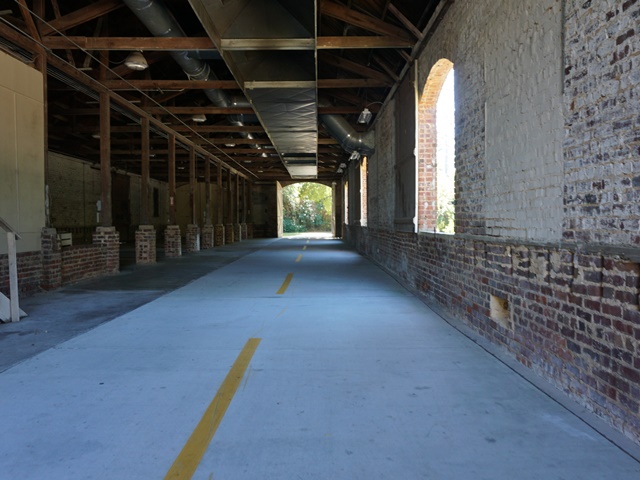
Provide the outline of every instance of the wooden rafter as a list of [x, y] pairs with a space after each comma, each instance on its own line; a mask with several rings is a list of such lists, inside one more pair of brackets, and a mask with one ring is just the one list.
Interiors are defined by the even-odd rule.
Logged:
[[41, 34], [43, 37], [54, 33], [57, 31], [62, 31], [82, 24], [109, 13], [124, 6], [124, 3], [120, 0], [101, 0], [56, 19], [52, 20], [45, 25], [43, 25]]
[[325, 52], [325, 53], [319, 56], [319, 60], [352, 73], [355, 73], [367, 78], [379, 80], [383, 82], [389, 82], [390, 80], [389, 76], [384, 73], [356, 62], [352, 61], [336, 55], [330, 54]]
[[357, 26], [364, 29], [378, 34], [410, 40], [411, 40], [410, 34], [402, 28], [392, 25], [374, 17], [361, 13], [329, 0], [321, 0], [320, 6], [320, 10], [322, 14], [335, 18], [351, 25]]

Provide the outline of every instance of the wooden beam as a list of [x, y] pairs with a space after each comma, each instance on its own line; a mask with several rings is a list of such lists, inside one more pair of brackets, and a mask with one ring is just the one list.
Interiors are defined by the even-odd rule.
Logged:
[[323, 53], [318, 57], [320, 61], [324, 62], [342, 69], [368, 78], [375, 79], [385, 82], [390, 82], [390, 79], [388, 75], [384, 73], [356, 62], [343, 58], [339, 56], [327, 53]]
[[150, 155], [149, 132], [149, 118], [141, 118], [141, 139], [142, 143], [140, 155], [142, 165], [141, 166], [140, 215], [140, 225], [150, 225], [150, 201], [149, 197], [150, 189]]
[[75, 36], [49, 36], [43, 39], [43, 42], [46, 47], [52, 49], [58, 49], [107, 50], [120, 50], [124, 51], [137, 50], [149, 51], [156, 50], [160, 51], [217, 50], [212, 41], [207, 37], [97, 37]]
[[47, 24], [43, 26], [41, 33], [43, 37], [51, 34], [57, 31], [63, 31], [107, 14], [124, 6], [124, 3], [120, 0], [100, 0], [85, 7], [81, 8], [59, 18], [52, 20]]
[[34, 20], [28, 7], [25, 0], [18, 0], [18, 5], [21, 11], [24, 20], [26, 24], [29, 35], [36, 41], [40, 41], [40, 34], [37, 29]]
[[182, 115], [205, 114], [218, 115], [241, 114], [254, 114], [255, 112], [252, 108], [242, 107], [216, 107], [212, 106], [198, 107], [172, 107], [169, 106], [165, 107], [149, 107], [145, 109], [146, 112], [153, 115], [165, 115], [169, 114], [174, 115]]
[[111, 149], [110, 116], [110, 97], [105, 91], [100, 94], [100, 161], [101, 183], [101, 224], [104, 228], [112, 226], [112, 200], [111, 169]]
[[192, 89], [241, 89], [236, 81], [232, 80], [218, 80], [214, 81], [208, 80], [120, 80], [108, 80], [103, 84], [108, 88], [115, 91], [122, 90], [156, 90], [165, 91], [175, 89], [175, 90]]
[[168, 176], [169, 198], [169, 225], [175, 225], [177, 216], [176, 214], [177, 210], [176, 203], [176, 137], [172, 134], [168, 136]]
[[341, 88], [339, 89], [348, 88], [375, 88], [392, 86], [392, 82], [390, 81], [383, 82], [376, 79], [318, 79], [317, 86], [320, 89]]
[[195, 148], [192, 146], [189, 150], [189, 206], [191, 215], [190, 218], [190, 223], [194, 225], [197, 223], [196, 216], [196, 197], [197, 179], [196, 181], [197, 169]]
[[388, 9], [417, 39], [420, 40], [424, 37], [423, 33], [410, 21], [391, 3], [388, 4]]
[[411, 48], [414, 46], [414, 42], [408, 39], [389, 36], [326, 36], [317, 38], [317, 50], [334, 49], [374, 49], [389, 48], [394, 49]]
[[221, 164], [217, 164], [217, 175], [216, 179], [217, 183], [217, 206], [216, 225], [222, 225], [224, 221], [224, 215], [223, 204], [224, 196], [223, 198], [222, 177], [222, 168]]
[[335, 18], [351, 25], [357, 26], [364, 29], [378, 34], [410, 40], [411, 40], [410, 34], [402, 28], [389, 24], [379, 19], [353, 10], [347, 7], [329, 0], [321, 0], [320, 5], [320, 10], [322, 14]]

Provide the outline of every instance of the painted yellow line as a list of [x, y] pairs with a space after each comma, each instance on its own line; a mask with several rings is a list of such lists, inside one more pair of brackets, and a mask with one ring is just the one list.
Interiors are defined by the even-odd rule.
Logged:
[[290, 274], [287, 274], [286, 278], [283, 283], [279, 290], [276, 293], [280, 295], [285, 293], [292, 279], [293, 275], [293, 273], [288, 273]]
[[304, 252], [307, 248], [306, 244], [303, 248], [303, 250]]
[[257, 338], [250, 338], [246, 343], [201, 419], [165, 477], [165, 480], [174, 479], [186, 480], [191, 479], [198, 466], [226, 412], [229, 405], [239, 386], [247, 368], [261, 340]]
[[295, 261], [296, 263], [300, 262], [302, 258], [302, 254], [299, 254]]

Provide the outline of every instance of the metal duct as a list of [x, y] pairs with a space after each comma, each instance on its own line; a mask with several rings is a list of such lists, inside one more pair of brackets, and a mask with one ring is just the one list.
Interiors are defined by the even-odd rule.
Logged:
[[365, 132], [357, 132], [348, 122], [345, 118], [337, 115], [324, 114], [319, 116], [320, 122], [325, 126], [332, 137], [339, 141], [343, 149], [350, 153], [357, 152], [363, 155], [371, 156], [375, 150], [375, 132], [372, 130]]
[[[171, 13], [160, 0], [122, 0], [154, 36], [167, 38], [186, 37], [186, 35]], [[182, 69], [191, 80], [218, 80], [217, 76], [213, 73], [207, 63], [192, 57], [188, 51], [170, 51], [170, 55]], [[249, 102], [243, 98], [231, 98], [225, 91], [218, 89], [203, 89], [204, 93], [215, 106], [227, 108], [234, 106], [249, 107]], [[232, 125], [243, 126], [242, 115], [229, 115], [228, 117]], [[247, 138], [254, 138], [249, 134], [242, 134]]]

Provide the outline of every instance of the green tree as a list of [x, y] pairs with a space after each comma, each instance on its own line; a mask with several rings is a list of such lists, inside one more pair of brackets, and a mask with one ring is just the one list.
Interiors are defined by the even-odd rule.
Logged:
[[331, 231], [332, 203], [332, 193], [331, 188], [317, 183], [299, 183], [288, 186], [283, 189], [284, 229], [285, 233], [296, 232], [321, 231]]

